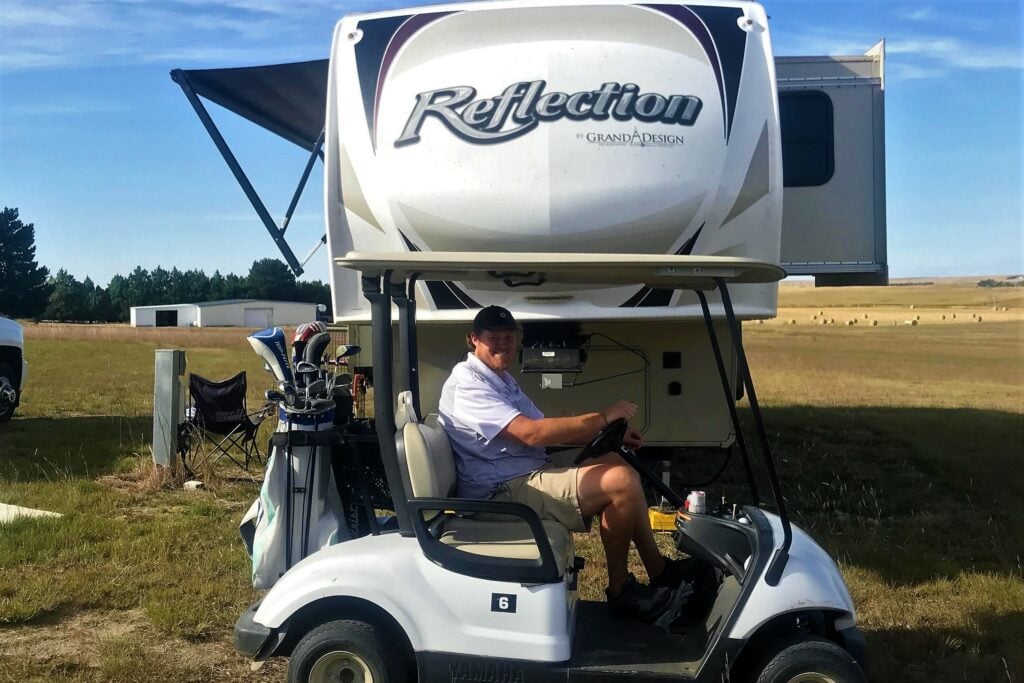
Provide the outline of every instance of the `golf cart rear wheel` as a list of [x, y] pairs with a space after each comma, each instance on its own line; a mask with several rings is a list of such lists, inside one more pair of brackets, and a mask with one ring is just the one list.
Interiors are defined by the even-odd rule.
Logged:
[[757, 674], [756, 683], [865, 683], [866, 679], [863, 672], [851, 655], [833, 642], [821, 638], [805, 637], [784, 641], [771, 650], [762, 661], [763, 665], [753, 672]]
[[338, 620], [322, 624], [308, 633], [295, 648], [290, 657], [288, 673], [288, 683], [323, 683], [340, 681], [344, 683], [401, 683], [405, 677], [406, 662], [404, 654], [393, 645], [393, 640], [386, 637], [377, 627], [364, 622], [352, 620]]
[[17, 390], [15, 384], [15, 377], [14, 372], [10, 366], [4, 363], [0, 363], [0, 424], [10, 420], [14, 413], [17, 400]]

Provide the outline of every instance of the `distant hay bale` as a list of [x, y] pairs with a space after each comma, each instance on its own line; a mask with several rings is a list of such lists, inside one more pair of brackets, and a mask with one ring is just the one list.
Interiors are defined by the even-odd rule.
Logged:
[[1001, 308], [994, 306], [992, 308], [993, 311], [997, 311]]
[[830, 318], [829, 321], [830, 324], [835, 324], [835, 322], [836, 322], [834, 318]]
[[912, 310], [914, 310], [916, 306], [912, 304], [908, 307]]
[[904, 324], [907, 325], [913, 326], [917, 326], [918, 324], [918, 320], [916, 319], [912, 319], [910, 320], [906, 320]]
[[892, 320], [894, 321], [891, 321], [891, 325], [893, 326], [897, 326], [898, 324], [896, 320]]
[[821, 325], [828, 325], [828, 320], [826, 319], [821, 319], [820, 322]]
[[980, 323], [981, 321], [982, 323], [982, 318], [981, 316], [977, 316], [976, 321]]
[[863, 316], [863, 317], [866, 321], [869, 317], [869, 315], [868, 313], [864, 313]]
[[797, 321], [794, 319], [790, 319], [788, 322], [788, 324], [793, 325], [797, 324]]
[[944, 314], [941, 315], [941, 320], [946, 320], [946, 315]]
[[915, 320], [920, 320], [920, 315], [916, 315], [915, 318]]
[[1008, 307], [1004, 306], [1001, 310], [1005, 312], [1006, 311], [1008, 311]]
[[952, 319], [956, 319], [956, 317], [957, 317], [955, 313], [952, 313], [951, 315]]
[[972, 319], [976, 319], [978, 317], [977, 314], [973, 313], [971, 315]]
[[818, 316], [822, 316], [823, 315], [823, 311], [821, 310], [819, 310], [817, 314]]
[[764, 324], [764, 320], [757, 320], [756, 324], [758, 325], [762, 325]]
[[852, 326], [854, 325], [856, 321], [854, 320], [850, 320], [846, 321], [846, 323], [847, 326]]
[[818, 318], [818, 316], [816, 315], [812, 315], [811, 320], [817, 320]]
[[872, 320], [871, 322], [871, 326], [873, 326], [873, 327], [878, 325], [878, 320]]

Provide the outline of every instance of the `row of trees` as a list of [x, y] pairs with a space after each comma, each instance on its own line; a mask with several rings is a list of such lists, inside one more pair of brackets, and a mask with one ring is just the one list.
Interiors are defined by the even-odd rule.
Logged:
[[330, 306], [330, 289], [323, 282], [298, 282], [286, 265], [274, 259], [255, 260], [246, 277], [232, 274], [222, 275], [218, 270], [210, 277], [202, 271], [155, 268], [151, 271], [138, 267], [127, 276], [115, 275], [105, 288], [86, 277], [82, 282], [63, 269], [51, 276], [46, 268], [38, 265], [35, 259], [34, 226], [20, 222], [17, 209], [5, 208], [0, 214], [0, 312], [9, 316], [62, 321], [115, 322], [128, 320], [130, 306], [170, 304], [245, 298], [313, 302]]

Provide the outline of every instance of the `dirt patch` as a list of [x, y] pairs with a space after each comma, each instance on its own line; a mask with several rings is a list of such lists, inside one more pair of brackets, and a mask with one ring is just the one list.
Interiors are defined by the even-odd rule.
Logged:
[[281, 680], [286, 662], [274, 661], [255, 672], [250, 670], [250, 662], [240, 655], [225, 641], [191, 642], [161, 634], [155, 629], [141, 609], [118, 611], [91, 611], [66, 616], [58, 621], [27, 626], [0, 629], [0, 680], [44, 680], [59, 672], [62, 678], [77, 680], [129, 680], [155, 671], [160, 679], [171, 681]]

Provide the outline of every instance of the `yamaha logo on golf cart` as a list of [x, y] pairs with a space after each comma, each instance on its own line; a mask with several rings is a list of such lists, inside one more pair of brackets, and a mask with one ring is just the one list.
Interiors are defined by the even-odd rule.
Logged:
[[454, 659], [449, 661], [450, 681], [471, 681], [479, 683], [523, 683], [524, 679], [523, 668], [519, 665], [500, 663], [484, 663], [476, 661]]
[[419, 130], [428, 116], [436, 117], [456, 136], [474, 144], [487, 144], [507, 141], [526, 134], [543, 122], [567, 118], [574, 121], [615, 119], [621, 121], [655, 122], [693, 126], [702, 108], [701, 99], [690, 95], [663, 95], [656, 93], [641, 93], [638, 84], [610, 82], [601, 85], [600, 89], [569, 94], [557, 91], [545, 92], [546, 82], [541, 80], [511, 84], [497, 97], [476, 99], [477, 90], [470, 86], [455, 86], [419, 93], [410, 116], [400, 136], [394, 144], [397, 148], [420, 141]]

